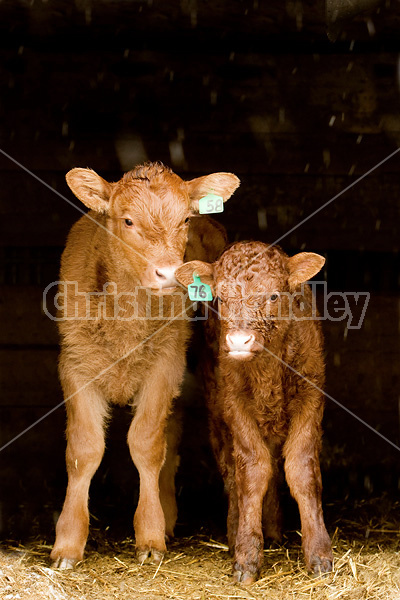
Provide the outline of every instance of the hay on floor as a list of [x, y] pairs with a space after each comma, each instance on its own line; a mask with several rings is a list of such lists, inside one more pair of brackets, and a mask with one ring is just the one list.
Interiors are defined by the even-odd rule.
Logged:
[[281, 547], [266, 549], [264, 565], [260, 580], [251, 586], [245, 587], [231, 582], [231, 560], [225, 544], [205, 536], [195, 536], [178, 539], [170, 543], [168, 553], [159, 567], [136, 564], [133, 539], [128, 539], [116, 544], [103, 539], [101, 552], [88, 550], [84, 561], [73, 571], [57, 571], [49, 568], [50, 545], [38, 541], [26, 546], [5, 544], [0, 555], [0, 597], [4, 600], [51, 600], [80, 600], [84, 599], [133, 600], [139, 599], [164, 600], [248, 599], [265, 598], [269, 600], [298, 599], [400, 600], [400, 556], [398, 552], [400, 532], [396, 524], [369, 523], [361, 528], [357, 522], [346, 521], [344, 534], [338, 527], [333, 536], [335, 566], [333, 574], [319, 578], [312, 578], [306, 574], [300, 544], [300, 536], [295, 535]]

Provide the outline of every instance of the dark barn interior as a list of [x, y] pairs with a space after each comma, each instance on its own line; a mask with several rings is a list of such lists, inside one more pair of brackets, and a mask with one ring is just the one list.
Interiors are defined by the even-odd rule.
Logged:
[[[38, 535], [52, 543], [55, 522], [65, 494], [64, 439], [65, 415], [57, 372], [58, 340], [56, 325], [42, 312], [43, 289], [58, 279], [59, 261], [67, 234], [83, 207], [66, 186], [65, 173], [73, 167], [91, 167], [111, 182], [143, 160], [161, 160], [186, 179], [217, 171], [232, 171], [243, 183], [218, 218], [227, 228], [230, 240], [256, 239], [279, 243], [290, 255], [306, 249], [327, 257], [323, 276], [329, 292], [369, 292], [370, 300], [360, 329], [351, 328], [348, 320], [325, 320], [327, 389], [322, 466], [328, 530], [334, 530], [335, 505], [353, 507], [364, 499], [380, 498], [379, 506], [397, 501], [400, 482], [399, 425], [399, 236], [400, 154], [394, 154], [400, 142], [400, 4], [392, 0], [371, 5], [368, 12], [346, 13], [328, 28], [323, 0], [237, 0], [233, 1], [85, 0], [3, 0], [0, 4], [1, 108], [0, 189], [2, 224], [0, 285], [1, 310], [0, 531], [3, 539], [25, 540]], [[181, 400], [185, 416], [180, 468], [177, 478], [180, 515], [178, 532], [208, 528], [215, 536], [224, 534], [225, 503], [222, 486], [209, 445], [201, 383], [196, 372], [196, 348], [192, 348]], [[109, 432], [107, 453], [91, 487], [92, 526], [118, 536], [133, 535], [132, 519], [137, 496], [137, 477], [126, 446], [129, 410], [117, 409]], [[287, 521], [297, 527], [298, 516], [287, 498]]]

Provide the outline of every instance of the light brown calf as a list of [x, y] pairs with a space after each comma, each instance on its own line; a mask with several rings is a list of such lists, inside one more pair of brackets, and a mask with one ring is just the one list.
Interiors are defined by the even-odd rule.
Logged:
[[[188, 237], [189, 219], [198, 209], [198, 199], [211, 192], [221, 195], [225, 202], [240, 184], [238, 178], [231, 173], [217, 173], [185, 182], [161, 163], [148, 163], [128, 172], [116, 183], [109, 183], [89, 169], [74, 169], [67, 174], [67, 182], [74, 194], [91, 210], [88, 217], [83, 217], [72, 227], [62, 259], [59, 290], [61, 348], [59, 370], [67, 411], [67, 456], [68, 486], [64, 506], [57, 524], [55, 544], [51, 554], [54, 568], [72, 568], [83, 556], [89, 528], [88, 493], [90, 482], [101, 461], [104, 451], [105, 427], [111, 404], [131, 405], [134, 416], [128, 435], [129, 450], [140, 475], [140, 496], [134, 519], [138, 561], [160, 562], [165, 551], [165, 534], [172, 535], [176, 519], [176, 504], [174, 494], [174, 476], [176, 468], [176, 440], [174, 423], [166, 430], [173, 399], [178, 395], [185, 366], [185, 354], [190, 327], [173, 272], [182, 264]], [[191, 239], [194, 251], [199, 242], [198, 230], [201, 224], [197, 220]]]
[[257, 579], [263, 560], [263, 535], [280, 540], [281, 530], [277, 478], [280, 459], [284, 459], [285, 474], [291, 492], [299, 506], [302, 529], [302, 543], [308, 570], [317, 573], [331, 571], [332, 555], [330, 540], [324, 524], [321, 502], [321, 479], [319, 456], [324, 400], [322, 390], [324, 383], [323, 341], [319, 322], [311, 319], [311, 290], [305, 282], [319, 271], [324, 263], [323, 257], [310, 253], [301, 253], [290, 258], [279, 248], [256, 242], [232, 244], [213, 265], [195, 260], [177, 269], [176, 277], [185, 286], [191, 283], [194, 272], [201, 276], [202, 281], [211, 285], [217, 298], [213, 305], [218, 315], [212, 314], [205, 323], [208, 352], [203, 363], [210, 420], [211, 443], [229, 496], [228, 525], [228, 543], [234, 556], [233, 573], [236, 580], [248, 584]]

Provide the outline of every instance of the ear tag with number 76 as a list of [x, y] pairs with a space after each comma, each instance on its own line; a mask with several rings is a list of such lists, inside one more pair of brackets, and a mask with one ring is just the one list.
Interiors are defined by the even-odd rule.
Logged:
[[224, 206], [223, 197], [210, 193], [203, 197], [199, 201], [199, 214], [205, 214], [220, 213], [224, 211]]
[[188, 286], [188, 292], [190, 301], [211, 301], [213, 298], [211, 288], [208, 284], [203, 283], [198, 275], [193, 274], [193, 283]]

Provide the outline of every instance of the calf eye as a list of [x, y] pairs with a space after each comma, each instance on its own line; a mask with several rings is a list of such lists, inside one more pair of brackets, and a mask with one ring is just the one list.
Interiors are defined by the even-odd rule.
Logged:
[[190, 218], [191, 217], [187, 217], [184, 221], [185, 224], [189, 222]]
[[272, 294], [269, 299], [271, 303], [272, 302], [276, 302], [279, 296], [279, 294]]
[[131, 227], [133, 226], [133, 222], [132, 220], [127, 218], [128, 219], [124, 219], [125, 224], [127, 227]]

